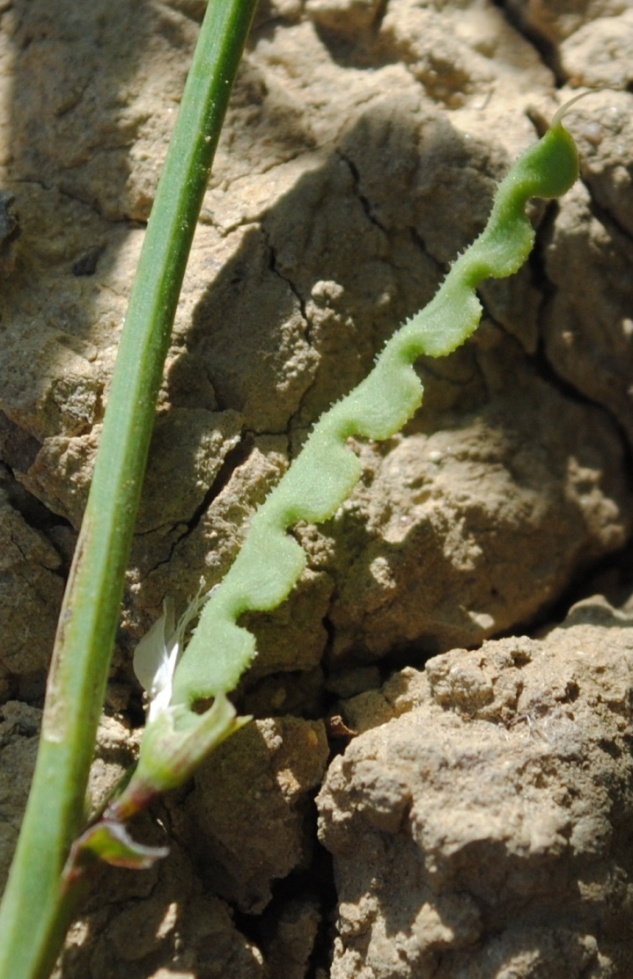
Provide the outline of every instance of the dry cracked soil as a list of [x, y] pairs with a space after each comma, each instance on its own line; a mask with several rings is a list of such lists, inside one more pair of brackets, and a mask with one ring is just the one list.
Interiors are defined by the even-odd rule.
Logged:
[[[474, 339], [446, 361], [420, 361], [426, 403], [401, 435], [383, 444], [357, 444], [365, 475], [351, 498], [325, 526], [298, 528], [309, 562], [298, 589], [276, 614], [251, 616], [260, 652], [237, 700], [256, 720], [218, 749], [187, 788], [170, 795], [133, 828], [139, 839], [170, 846], [169, 857], [149, 871], [104, 870], [69, 935], [55, 979], [633, 979], [633, 605], [631, 455], [633, 421], [633, 7], [623, 0], [261, 0], [201, 214], [170, 349], [92, 778], [94, 797], [103, 796], [134, 760], [142, 724], [142, 695], [131, 668], [132, 651], [170, 595], [181, 609], [201, 582], [217, 583], [233, 558], [250, 514], [294, 456], [318, 414], [361, 378], [396, 325], [430, 299], [451, 260], [482, 229], [498, 179], [578, 87], [596, 90], [567, 116], [581, 153], [581, 180], [560, 203], [531, 206], [538, 242], [528, 265], [512, 279], [483, 286], [484, 319]], [[56, 616], [84, 505], [127, 297], [205, 0], [0, 0], [0, 875], [6, 874], [28, 788]]]

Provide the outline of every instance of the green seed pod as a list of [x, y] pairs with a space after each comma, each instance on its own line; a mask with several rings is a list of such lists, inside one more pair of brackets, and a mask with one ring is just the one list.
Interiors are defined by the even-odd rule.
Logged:
[[[254, 636], [237, 622], [244, 611], [273, 609], [287, 597], [305, 567], [305, 554], [286, 530], [300, 519], [318, 523], [330, 518], [351, 492], [361, 473], [360, 462], [345, 442], [350, 435], [383, 441], [397, 433], [419, 407], [424, 389], [412, 365], [420, 355], [445, 356], [466, 340], [479, 324], [482, 308], [475, 290], [484, 277], [505, 277], [515, 272], [526, 259], [534, 242], [534, 231], [526, 215], [526, 204], [531, 197], [555, 198], [567, 191], [578, 177], [578, 158], [574, 141], [560, 123], [565, 110], [575, 99], [558, 112], [549, 131], [516, 162], [499, 186], [488, 223], [476, 241], [456, 260], [431, 303], [401, 326], [385, 346], [369, 376], [320, 418], [297, 458], [252, 519], [242, 549], [222, 583], [212, 591], [184, 653], [177, 659], [167, 651], [159, 656], [161, 701], [158, 716], [150, 710], [146, 753], [141, 746], [141, 771], [146, 784], [158, 756], [151, 746], [160, 743], [161, 768], [156, 781], [165, 782], [166, 753], [173, 752], [181, 777], [190, 755], [192, 768], [200, 757], [201, 745], [192, 750], [192, 734], [201, 718], [190, 710], [198, 699], [214, 697], [218, 704], [235, 687], [256, 653]], [[229, 718], [209, 733], [209, 742], [217, 742], [240, 721]], [[169, 704], [165, 703], [167, 689], [171, 692]]]
[[350, 435], [380, 440], [393, 436], [409, 419], [422, 402], [423, 387], [411, 364], [421, 355], [444, 356], [468, 339], [478, 324], [483, 310], [474, 290], [485, 277], [505, 277], [516, 271], [528, 256], [535, 234], [524, 210], [530, 197], [556, 198], [571, 188], [578, 175], [578, 155], [573, 139], [561, 124], [564, 106], [547, 133], [516, 162], [498, 188], [489, 221], [480, 236], [454, 264], [431, 304], [407, 321], [387, 343], [369, 376], [320, 418], [299, 455], [252, 520], [243, 548], [232, 568], [206, 604], [196, 630], [174, 673], [172, 704], [192, 704], [197, 699], [230, 691], [255, 654], [254, 638], [236, 623], [239, 615], [248, 610], [266, 610], [274, 607], [290, 594], [305, 564], [296, 541], [287, 535], [287, 528], [300, 519], [318, 523], [330, 517], [349, 495], [361, 472], [358, 461], [345, 442]]

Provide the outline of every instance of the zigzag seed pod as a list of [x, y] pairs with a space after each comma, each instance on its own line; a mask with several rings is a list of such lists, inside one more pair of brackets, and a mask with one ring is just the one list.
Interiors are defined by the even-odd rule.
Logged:
[[317, 523], [330, 518], [349, 495], [360, 476], [361, 466], [345, 440], [353, 435], [382, 441], [398, 432], [422, 403], [423, 387], [411, 364], [421, 355], [445, 356], [466, 340], [478, 325], [483, 310], [474, 290], [485, 277], [505, 277], [516, 271], [529, 255], [535, 235], [524, 209], [531, 197], [556, 198], [569, 189], [579, 175], [576, 146], [561, 122], [563, 112], [559, 112], [547, 133], [516, 162], [498, 188], [489, 221], [477, 240], [456, 260], [432, 302], [403, 325], [387, 343], [369, 376], [321, 417], [296, 459], [255, 515], [237, 559], [204, 608], [192, 639], [175, 671], [171, 704], [190, 705], [197, 699], [232, 691], [255, 654], [255, 639], [236, 620], [247, 610], [271, 610], [286, 598], [303, 571], [306, 556], [286, 530], [299, 520]]

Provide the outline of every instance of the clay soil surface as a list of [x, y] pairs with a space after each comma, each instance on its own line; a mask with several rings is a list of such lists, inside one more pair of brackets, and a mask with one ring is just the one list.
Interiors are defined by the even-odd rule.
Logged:
[[[170, 349], [92, 779], [94, 798], [101, 798], [135, 759], [143, 721], [142, 694], [131, 668], [133, 649], [171, 595], [180, 611], [200, 587], [219, 581], [235, 554], [249, 516], [297, 452], [318, 414], [361, 379], [396, 326], [430, 299], [451, 261], [484, 226], [498, 179], [577, 89], [596, 89], [567, 116], [581, 153], [581, 179], [561, 202], [531, 206], [538, 242], [529, 264], [514, 278], [482, 287], [483, 323], [473, 340], [446, 361], [421, 360], [425, 404], [403, 434], [383, 444], [357, 444], [365, 475], [351, 498], [326, 526], [297, 528], [309, 565], [291, 599], [275, 614], [251, 617], [260, 652], [236, 699], [256, 720], [223, 745], [184, 789], [166, 798], [132, 828], [139, 840], [170, 847], [169, 857], [147, 872], [104, 870], [72, 928], [56, 979], [625, 979], [633, 978], [633, 729], [633, 609], [631, 451], [633, 424], [633, 8], [623, 0], [261, 0], [200, 218]], [[27, 794], [57, 613], [87, 494], [123, 316], [153, 196], [205, 4], [202, 0], [0, 0], [0, 876], [7, 872]]]

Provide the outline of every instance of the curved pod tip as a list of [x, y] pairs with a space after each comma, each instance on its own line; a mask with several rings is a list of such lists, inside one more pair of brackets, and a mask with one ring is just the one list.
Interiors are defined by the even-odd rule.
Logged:
[[579, 176], [579, 159], [577, 147], [570, 133], [564, 128], [562, 121], [568, 110], [580, 100], [594, 92], [592, 90], [580, 93], [565, 102], [555, 113], [550, 127], [534, 149], [534, 157], [532, 162], [537, 162], [540, 182], [541, 186], [535, 195], [548, 199], [559, 198], [570, 189]]
[[550, 127], [550, 129], [560, 128], [562, 125], [562, 120], [572, 106], [576, 104], [579, 101], [600, 90], [592, 89], [577, 94], [568, 100], [559, 107], [552, 120]]

